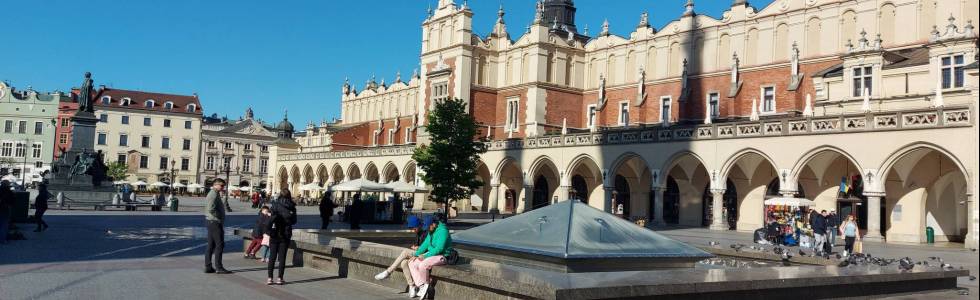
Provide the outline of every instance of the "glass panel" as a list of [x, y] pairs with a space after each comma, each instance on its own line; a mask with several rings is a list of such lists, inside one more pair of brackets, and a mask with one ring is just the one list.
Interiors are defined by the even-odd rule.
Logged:
[[950, 57], [943, 57], [942, 60], [942, 65], [945, 66], [946, 66], [950, 65], [951, 61]]
[[954, 57], [954, 64], [959, 65], [965, 64], [964, 63], [964, 56], [960, 55], [958, 55]]
[[864, 74], [865, 76], [869, 76], [872, 75], [872, 67], [869, 66], [864, 68]]
[[853, 71], [853, 76], [858, 77], [862, 75], [862, 71], [861, 68], [854, 68]]
[[869, 76], [864, 78], [864, 88], [868, 90], [869, 93], [869, 95], [873, 88], [872, 85], [872, 77]]
[[952, 85], [951, 78], [951, 71], [953, 71], [949, 68], [946, 68], [942, 69], [942, 87], [943, 89], [947, 89], [951, 88], [951, 83]]
[[700, 257], [709, 255], [701, 250], [666, 237], [621, 218], [604, 212], [578, 201], [565, 201], [475, 228], [454, 233], [451, 238], [457, 243], [565, 258], [612, 257]]
[[960, 66], [961, 67], [956, 67], [954, 71], [954, 76], [955, 80], [954, 83], [954, 87], [960, 88], [959, 87], [964, 87], [964, 67]]
[[862, 89], [861, 85], [862, 83], [860, 78], [854, 78], [853, 81], [853, 97], [859, 97], [863, 95], [862, 93]]

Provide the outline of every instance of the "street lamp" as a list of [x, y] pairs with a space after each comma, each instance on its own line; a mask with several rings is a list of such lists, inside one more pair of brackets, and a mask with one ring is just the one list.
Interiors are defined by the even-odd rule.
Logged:
[[176, 161], [175, 160], [171, 160], [170, 181], [170, 185], [169, 189], [171, 194], [174, 194], [174, 185], [176, 180], [175, 175], [176, 177], [176, 172], [175, 165]]

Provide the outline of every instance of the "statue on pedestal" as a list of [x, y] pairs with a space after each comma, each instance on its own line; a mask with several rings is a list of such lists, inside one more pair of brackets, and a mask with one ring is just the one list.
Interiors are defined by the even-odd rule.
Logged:
[[90, 72], [86, 72], [85, 77], [79, 91], [78, 100], [79, 105], [78, 112], [94, 112], [94, 108], [92, 104], [92, 97], [94, 93], [93, 82]]

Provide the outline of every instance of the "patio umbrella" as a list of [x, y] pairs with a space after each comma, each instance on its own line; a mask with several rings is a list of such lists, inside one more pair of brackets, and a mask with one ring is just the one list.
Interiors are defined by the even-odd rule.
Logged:
[[815, 202], [811, 200], [799, 198], [774, 198], [763, 201], [765, 205], [779, 205], [783, 206], [804, 207], [808, 207], [815, 206]]
[[192, 189], [203, 189], [204, 187], [204, 186], [197, 183], [193, 183], [189, 185], [188, 184], [187, 188]]
[[395, 181], [383, 185], [388, 188], [393, 192], [404, 193], [409, 193], [426, 192], [427, 189], [413, 185], [413, 184], [401, 181]]
[[310, 183], [300, 186], [300, 190], [303, 191], [316, 191], [322, 189], [318, 184], [314, 183]]
[[173, 184], [173, 187], [176, 188], [186, 188], [187, 186], [187, 185], [180, 183], [177, 183]]
[[248, 186], [244, 186], [239, 188], [240, 191], [251, 191], [252, 189], [252, 187]]
[[122, 180], [118, 181], [113, 182], [113, 185], [121, 185], [128, 184], [129, 182]]
[[137, 182], [132, 182], [132, 185], [135, 186], [146, 186], [147, 184], [146, 182], [142, 181], [135, 181]]
[[151, 186], [156, 187], [169, 187], [169, 184], [161, 182], [158, 181], [151, 184]]
[[368, 180], [362, 178], [360, 179], [352, 180], [335, 185], [332, 187], [333, 191], [344, 192], [391, 192], [392, 189], [376, 182]]

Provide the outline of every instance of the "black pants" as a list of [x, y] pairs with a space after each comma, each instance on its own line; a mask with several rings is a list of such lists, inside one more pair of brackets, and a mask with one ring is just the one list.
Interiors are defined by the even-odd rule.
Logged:
[[269, 247], [270, 252], [268, 264], [268, 278], [273, 278], [273, 272], [276, 266], [276, 262], [279, 261], [278, 270], [278, 277], [279, 279], [283, 278], [286, 264], [286, 255], [290, 241], [289, 239], [283, 239], [281, 240], [271, 240]]
[[330, 216], [325, 216], [321, 215], [321, 220], [322, 222], [321, 229], [328, 229], [328, 228], [330, 221]]
[[48, 227], [47, 223], [43, 221], [43, 216], [46, 211], [46, 207], [41, 209], [36, 209], [35, 214], [35, 220], [37, 225], [39, 229], [43, 227]]
[[214, 258], [214, 268], [219, 269], [223, 269], [222, 258], [224, 243], [224, 229], [222, 223], [215, 221], [207, 221], [207, 242], [205, 262], [206, 267], [212, 267], [212, 255]]
[[854, 237], [845, 237], [845, 249], [849, 255], [853, 253], [853, 248], [855, 241], [856, 238]]

